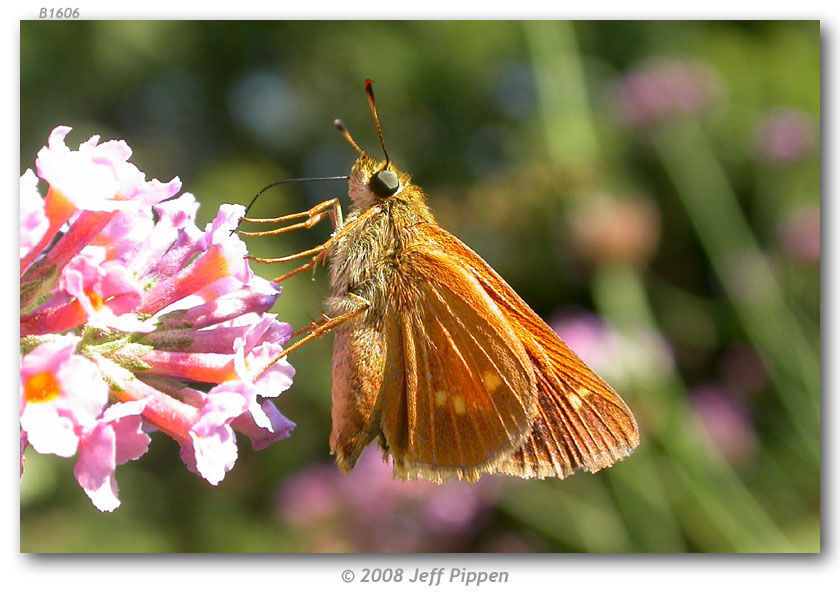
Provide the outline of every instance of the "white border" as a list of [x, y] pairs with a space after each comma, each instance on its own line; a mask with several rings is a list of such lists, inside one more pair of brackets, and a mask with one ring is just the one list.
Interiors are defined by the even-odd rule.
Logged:
[[[510, 571], [511, 583], [496, 587], [483, 587], [473, 592], [486, 597], [570, 598], [579, 599], [614, 597], [623, 599], [686, 598], [809, 598], [836, 587], [837, 553], [831, 551], [838, 534], [833, 513], [836, 503], [836, 461], [828, 459], [822, 481], [826, 508], [823, 523], [824, 556], [793, 556], [548, 556], [332, 557], [275, 556], [39, 557], [18, 555], [17, 486], [7, 486], [1, 531], [6, 544], [4, 588], [16, 597], [63, 599], [113, 597], [126, 600], [181, 596], [243, 598], [255, 595], [270, 598], [307, 598], [333, 592], [339, 597], [428, 597], [429, 593], [457, 594], [457, 588], [416, 588], [412, 586], [345, 584], [340, 581], [341, 569], [368, 567], [466, 566]], [[823, 20], [823, 39], [827, 128], [823, 142], [826, 174], [839, 172], [832, 151], [837, 122], [833, 115], [836, 78], [834, 38], [838, 24], [836, 2], [805, 0], [772, 6], [765, 2], [735, 2], [731, 0], [707, 0], [701, 4], [646, 0], [548, 4], [542, 0], [522, 0], [496, 4], [427, 0], [421, 3], [338, 1], [299, 3], [238, 0], [234, 3], [196, 2], [178, 4], [157, 0], [130, 3], [100, 0], [79, 2], [84, 19], [242, 19], [486, 18], [632, 18], [721, 19], [755, 18]], [[37, 8], [68, 3], [23, 1], [3, 9], [11, 13], [2, 22], [6, 30], [2, 80], [9, 91], [6, 100], [8, 143], [4, 145], [4, 157], [14, 164], [9, 203], [14, 206], [17, 197], [19, 120], [19, 19], [37, 18]], [[838, 372], [832, 342], [837, 339], [836, 322], [830, 315], [838, 264], [828, 231], [837, 230], [837, 212], [831, 202], [831, 177], [825, 176], [823, 193], [825, 289], [822, 300], [826, 373]], [[9, 341], [2, 343], [8, 375], [6, 407], [14, 418], [17, 355]], [[824, 431], [837, 431], [833, 377], [828, 377], [824, 394]], [[3, 446], [8, 475], [17, 481], [16, 435]], [[14, 219], [8, 218], [3, 244], [12, 256], [17, 235]], [[2, 261], [4, 281], [14, 281], [18, 262]], [[3, 314], [13, 317], [16, 311], [15, 300], [3, 295]], [[823, 436], [826, 456], [836, 447], [828, 433]], [[8, 426], [3, 431], [14, 433], [15, 426]]]

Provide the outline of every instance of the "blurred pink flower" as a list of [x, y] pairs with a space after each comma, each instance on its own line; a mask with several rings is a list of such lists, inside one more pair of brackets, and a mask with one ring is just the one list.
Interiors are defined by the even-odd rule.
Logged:
[[673, 351], [666, 339], [657, 331], [645, 329], [637, 329], [629, 331], [619, 331], [594, 314], [576, 310], [560, 311], [550, 322], [551, 327], [566, 344], [599, 374], [607, 380], [615, 387], [620, 388], [636, 379], [648, 377], [658, 377], [674, 369]]
[[778, 228], [778, 234], [780, 245], [790, 256], [803, 262], [819, 262], [821, 254], [821, 228], [820, 205], [810, 205], [797, 208], [789, 212], [783, 219]]
[[[144, 174], [128, 161], [132, 151], [123, 140], [100, 143], [97, 135], [72, 152], [63, 142], [70, 128], [57, 126], [36, 161], [39, 176], [50, 185], [46, 198], [41, 199], [31, 170], [21, 178], [21, 441], [21, 454], [29, 444], [38, 452], [79, 457], [74, 474], [96, 507], [109, 512], [118, 506], [115, 466], [142, 456], [150, 440], [140, 427], [149, 425], [178, 441], [185, 464], [215, 486], [238, 458], [234, 430], [243, 432], [258, 449], [289, 436], [293, 426], [268, 399], [290, 388], [294, 370], [285, 359], [272, 362], [292, 335], [292, 328], [267, 313], [280, 293], [279, 287], [255, 275], [250, 268], [244, 243], [233, 234], [245, 207], [225, 205], [203, 232], [194, 223], [198, 202], [189, 194], [170, 199], [180, 188], [179, 180], [147, 182]], [[203, 384], [201, 392], [187, 385]]]
[[759, 157], [768, 163], [777, 164], [788, 164], [796, 162], [807, 155], [813, 150], [817, 140], [817, 129], [812, 116], [804, 111], [796, 109], [777, 109], [767, 116], [757, 125], [755, 135], [755, 144]]
[[316, 464], [287, 479], [278, 496], [278, 510], [284, 520], [294, 527], [301, 528], [329, 519], [341, 513], [344, 508], [344, 498], [340, 497], [338, 487], [339, 478], [334, 465], [330, 464]]
[[650, 125], [662, 120], [676, 116], [690, 114], [698, 114], [711, 106], [723, 93], [718, 77], [710, 67], [699, 61], [668, 59], [660, 59], [650, 61], [628, 72], [617, 81], [615, 88], [615, 98], [617, 111], [626, 122], [633, 125]]
[[694, 389], [691, 393], [691, 401], [692, 407], [710, 438], [723, 456], [733, 464], [742, 464], [750, 462], [755, 458], [758, 448], [758, 441], [750, 414], [743, 400], [734, 396], [729, 390], [717, 384], [705, 384]]
[[576, 206], [571, 215], [572, 240], [577, 251], [586, 258], [594, 262], [618, 262], [636, 264], [645, 262], [653, 255], [659, 242], [660, 228], [660, 216], [656, 205], [646, 199], [636, 198], [614, 198], [606, 196], [600, 196], [583, 201]]
[[476, 485], [459, 482], [440, 485], [424, 481], [403, 481], [394, 479], [391, 464], [383, 460], [380, 448], [371, 447], [364, 451], [353, 471], [345, 476], [331, 465], [315, 465], [286, 481], [278, 496], [278, 515], [293, 527], [300, 530], [305, 540], [308, 532], [330, 522], [334, 537], [324, 548], [324, 538], [318, 538], [318, 551], [337, 551], [349, 548], [363, 552], [443, 552], [464, 550], [473, 539], [480, 526], [487, 517], [500, 487], [500, 480], [493, 477], [482, 478]]

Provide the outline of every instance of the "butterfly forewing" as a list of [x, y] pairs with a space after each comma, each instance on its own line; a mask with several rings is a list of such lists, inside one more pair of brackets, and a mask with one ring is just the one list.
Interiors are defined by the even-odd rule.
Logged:
[[467, 267], [471, 277], [477, 281], [514, 331], [515, 335], [525, 349], [535, 375], [538, 395], [537, 409], [529, 433], [516, 451], [486, 470], [524, 477], [567, 476], [578, 468], [595, 471], [608, 466], [629, 454], [639, 441], [637, 425], [631, 411], [611, 387], [595, 374], [513, 290], [501, 277], [468, 247], [450, 234], [434, 225], [426, 225], [422, 234], [441, 240], [451, 255]]
[[[388, 314], [386, 327], [389, 352], [383, 386], [382, 428], [388, 449], [394, 458], [396, 473], [405, 477], [444, 480], [455, 478], [473, 479], [521, 445], [527, 434], [536, 408], [536, 383], [531, 364], [524, 347], [500, 311], [470, 272], [441, 252], [424, 249], [406, 250], [400, 260], [400, 271], [394, 291], [396, 301]], [[403, 370], [391, 366], [395, 360], [402, 360]]]

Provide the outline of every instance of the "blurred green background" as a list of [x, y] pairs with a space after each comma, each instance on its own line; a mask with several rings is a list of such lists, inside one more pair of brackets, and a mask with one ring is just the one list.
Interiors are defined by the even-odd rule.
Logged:
[[[30, 166], [54, 125], [71, 125], [71, 148], [94, 134], [128, 141], [139, 169], [163, 182], [177, 175], [202, 204], [200, 225], [211, 219], [220, 203], [245, 203], [262, 187], [281, 178], [346, 174], [356, 155], [330, 124], [340, 116], [363, 148], [380, 153], [361, 83], [373, 78], [388, 152], [423, 187], [440, 222], [481, 254], [625, 399], [638, 417], [643, 442], [631, 457], [596, 475], [581, 473], [562, 482], [490, 478], [475, 486], [393, 482], [376, 452], [366, 454], [354, 474], [340, 477], [329, 457], [331, 339], [316, 340], [291, 356], [296, 382], [276, 403], [298, 425], [292, 437], [256, 454], [242, 441], [237, 465], [216, 489], [186, 470], [174, 442], [158, 434], [145, 457], [117, 469], [122, 507], [106, 515], [93, 508], [72, 476], [72, 461], [32, 453], [21, 483], [21, 550], [27, 552], [449, 552], [817, 552], [820, 548], [820, 30], [818, 22], [267, 22], [44, 22], [21, 22], [21, 172]], [[273, 311], [298, 328], [317, 315], [327, 290], [325, 271], [289, 279]], [[262, 198], [253, 217], [294, 213], [335, 195], [347, 200], [343, 181], [276, 188]], [[250, 245], [255, 256], [277, 256], [306, 249], [326, 239], [328, 224]], [[284, 270], [257, 267], [258, 273], [271, 278]]]

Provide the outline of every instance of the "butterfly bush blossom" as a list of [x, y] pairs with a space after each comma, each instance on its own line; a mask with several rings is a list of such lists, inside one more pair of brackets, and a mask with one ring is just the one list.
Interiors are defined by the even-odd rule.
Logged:
[[[97, 509], [108, 512], [119, 506], [115, 467], [146, 453], [152, 432], [159, 431], [177, 441], [184, 464], [215, 486], [233, 466], [237, 456], [235, 430], [247, 436], [256, 450], [289, 436], [294, 426], [269, 399], [289, 388], [295, 371], [285, 359], [271, 363], [292, 335], [291, 327], [267, 313], [281, 291], [276, 285], [255, 275], [249, 267], [244, 243], [233, 232], [244, 213], [242, 206], [224, 205], [203, 232], [195, 223], [198, 203], [190, 193], [179, 194], [181, 181], [146, 181], [146, 175], [128, 161], [132, 151], [124, 141], [100, 142], [96, 135], [73, 151], [63, 142], [71, 128], [56, 127], [36, 158], [36, 172], [27, 169], [20, 181], [21, 475], [27, 445], [39, 453], [76, 458], [74, 475]], [[46, 183], [46, 197], [38, 191], [39, 179]]]

